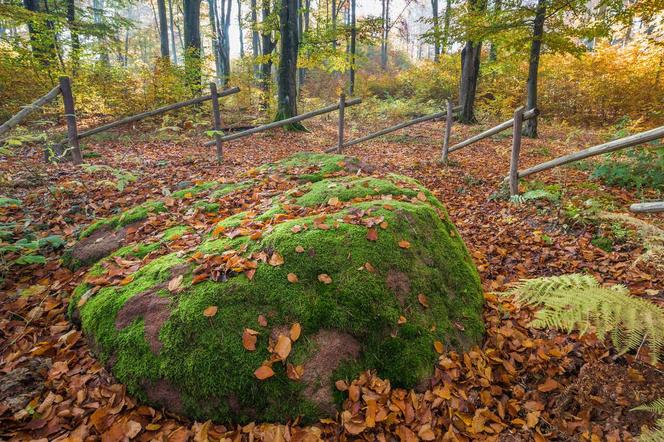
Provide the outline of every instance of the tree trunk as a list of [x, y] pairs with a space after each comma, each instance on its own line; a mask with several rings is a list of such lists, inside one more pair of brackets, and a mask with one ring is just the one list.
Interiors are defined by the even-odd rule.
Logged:
[[[310, 0], [305, 0], [304, 11], [301, 12], [303, 23], [301, 34], [300, 44], [302, 43], [304, 36], [308, 33], [310, 25]], [[307, 73], [307, 68], [299, 68], [299, 82], [300, 86], [304, 85], [305, 80]], [[307, 52], [307, 56], [310, 54]]]
[[165, 0], [157, 0], [157, 4], [159, 23], [160, 47], [160, 52], [162, 59], [169, 60], [170, 56], [169, 45], [168, 26], [166, 8]]
[[[278, 93], [277, 112], [275, 117], [275, 121], [283, 120], [297, 115], [297, 84], [296, 80], [297, 66], [297, 60], [299, 45], [297, 33], [297, 0], [281, 0], [280, 19], [280, 50], [281, 54], [278, 72]], [[299, 123], [295, 123], [284, 126], [287, 130], [304, 130], [303, 126]]]
[[237, 4], [238, 12], [237, 16], [238, 20], [239, 38], [240, 57], [244, 59], [244, 44], [243, 27], [243, 23], [241, 5], [241, 0], [237, 0]]
[[170, 34], [172, 50], [172, 59], [174, 64], [177, 64], [177, 52], [175, 35], [174, 16], [173, 11], [172, 0], [168, 0], [169, 14], [170, 30]]
[[474, 111], [474, 103], [479, 73], [481, 48], [482, 42], [477, 42], [467, 41], [461, 53], [461, 63], [462, 67], [459, 98], [462, 109], [459, 116], [459, 121], [467, 124], [476, 122]]
[[351, 18], [351, 29], [350, 52], [350, 61], [349, 84], [349, 95], [353, 96], [355, 88], [356, 50], [356, 36], [357, 32], [356, 25], [356, 0], [351, 0], [351, 12], [350, 10]]
[[434, 49], [434, 61], [438, 62], [440, 53], [440, 32], [439, 25], [438, 4], [438, 0], [431, 0], [432, 10], [433, 27]]
[[[497, 47], [496, 42], [492, 40], [490, 43], [489, 54], [489, 61], [492, 62], [496, 61], [497, 57]], [[497, 14], [501, 11], [502, 7], [502, 0], [494, 0], [494, 12]]]
[[184, 45], [185, 73], [187, 83], [194, 93], [199, 93], [201, 89], [201, 47], [200, 24], [200, 6], [201, 0], [183, 0], [184, 30]]
[[76, 8], [74, 0], [67, 0], [67, 21], [70, 33], [71, 41], [72, 74], [75, 76], [79, 66], [80, 50], [80, 42], [78, 32], [78, 26], [76, 22]]
[[331, 43], [332, 47], [332, 51], [336, 51], [337, 45], [336, 25], [337, 17], [337, 1], [335, 0], [331, 0], [331, 17], [332, 37], [332, 41]]
[[218, 9], [217, 0], [208, 0], [208, 12], [211, 31], [211, 42], [215, 65], [215, 75], [217, 80], [221, 80], [223, 77], [223, 71], [220, 45]]
[[446, 0], [446, 6], [444, 18], [443, 29], [441, 41], [441, 53], [446, 53], [449, 39], [449, 31], [451, 18], [452, 0]]
[[[533, 37], [531, 45], [529, 64], [529, 74], [527, 84], [527, 110], [533, 109], [537, 107], [537, 87], [539, 62], [544, 31], [544, 26], [546, 15], [546, 9], [547, 7], [546, 0], [538, 0], [533, 27]], [[523, 135], [528, 137], [537, 138], [537, 115], [535, 117], [526, 121], [523, 128]]]
[[271, 56], [274, 46], [271, 36], [271, 30], [265, 28], [265, 26], [268, 22], [270, 13], [270, 0], [262, 0], [262, 16], [263, 26], [261, 30], [262, 40], [262, 54], [263, 60], [261, 64], [261, 87], [265, 93], [269, 93], [270, 80], [270, 76], [272, 68], [272, 63]]
[[383, 26], [381, 40], [381, 69], [386, 71], [388, 63], [388, 49], [389, 25], [389, 0], [382, 0], [382, 12]]
[[257, 7], [256, 0], [251, 0], [251, 18], [252, 40], [252, 53], [254, 60], [254, 76], [259, 79], [260, 73], [260, 68], [256, 61], [260, 53], [260, 37], [258, 31], [257, 24]]

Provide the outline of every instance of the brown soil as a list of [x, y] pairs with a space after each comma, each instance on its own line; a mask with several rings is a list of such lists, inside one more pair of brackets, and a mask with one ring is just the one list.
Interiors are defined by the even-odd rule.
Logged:
[[154, 354], [158, 354], [163, 345], [159, 339], [159, 332], [164, 322], [169, 318], [171, 311], [171, 299], [168, 297], [163, 297], [157, 294], [157, 290], [153, 288], [149, 290], [131, 297], [118, 312], [115, 322], [116, 329], [120, 330], [130, 325], [136, 319], [140, 317], [144, 318], [144, 328], [145, 338]]
[[167, 380], [162, 379], [155, 381], [145, 381], [145, 390], [149, 401], [162, 407], [179, 414], [183, 412], [183, 406], [180, 394], [177, 389], [170, 384]]
[[386, 278], [386, 282], [387, 286], [397, 297], [401, 305], [404, 305], [405, 301], [411, 290], [410, 281], [408, 275], [400, 271], [393, 269], [389, 270]]
[[127, 235], [127, 231], [144, 222], [140, 221], [115, 230], [107, 226], [96, 231], [89, 236], [76, 243], [71, 250], [72, 261], [78, 265], [87, 265], [92, 264], [107, 256], [121, 247]]
[[331, 377], [333, 373], [343, 360], [354, 359], [359, 356], [361, 348], [360, 343], [349, 334], [333, 330], [321, 330], [312, 337], [317, 349], [313, 356], [304, 364], [304, 373], [301, 379], [306, 385], [304, 396], [315, 403], [324, 411], [334, 414], [335, 408], [331, 387], [332, 381]]

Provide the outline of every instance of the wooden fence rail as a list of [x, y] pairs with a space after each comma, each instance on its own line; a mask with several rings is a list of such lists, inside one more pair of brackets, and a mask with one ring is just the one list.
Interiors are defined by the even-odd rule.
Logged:
[[[192, 105], [199, 104], [212, 99], [212, 94], [207, 95], [180, 102], [168, 105], [152, 110], [131, 116], [125, 117], [116, 121], [81, 132], [78, 136], [79, 139], [83, 138], [126, 124], [138, 121], [147, 118]], [[218, 93], [218, 97], [222, 97], [234, 94], [240, 92], [240, 88], [236, 87], [232, 87], [234, 88], [226, 89]]]
[[46, 94], [29, 105], [25, 106], [21, 110], [0, 126], [0, 135], [10, 130], [14, 127], [19, 124], [31, 113], [47, 104], [57, 97], [60, 93], [60, 85], [57, 85]]
[[[298, 122], [320, 115], [338, 110], [340, 107], [340, 103], [335, 104], [313, 111], [283, 120], [273, 122], [266, 124], [240, 132], [221, 137], [221, 141], [225, 142], [249, 136], [267, 130]], [[363, 102], [360, 98], [355, 98], [350, 100], [344, 101], [344, 107], [346, 108]], [[205, 143], [205, 146], [211, 146], [215, 144], [214, 140]]]
[[630, 206], [630, 211], [637, 213], [653, 213], [664, 212], [664, 200], [659, 202], [655, 202], [635, 203]]
[[[404, 128], [416, 124], [435, 119], [443, 118], [447, 116], [447, 111], [443, 111], [437, 113], [431, 114], [413, 119], [381, 130], [359, 138], [343, 143], [343, 148], [349, 147], [372, 139]], [[324, 151], [328, 153], [336, 151], [340, 151], [339, 146], [333, 146]], [[453, 108], [454, 113], [460, 110], [462, 106], [457, 106]]]
[[[501, 132], [514, 126], [515, 119], [513, 118], [506, 121], [483, 132], [465, 140], [450, 147], [449, 152], [455, 151], [479, 141], [483, 139]], [[523, 121], [536, 117], [540, 112], [536, 109], [531, 109], [523, 114]]]

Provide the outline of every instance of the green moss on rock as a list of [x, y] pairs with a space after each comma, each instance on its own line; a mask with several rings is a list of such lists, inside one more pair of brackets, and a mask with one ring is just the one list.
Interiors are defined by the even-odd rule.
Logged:
[[[334, 380], [353, 377], [363, 370], [374, 369], [397, 386], [413, 388], [431, 377], [436, 360], [435, 340], [456, 348], [479, 342], [483, 332], [481, 316], [483, 301], [478, 274], [461, 238], [438, 200], [414, 180], [394, 175], [384, 177], [344, 176], [338, 163], [349, 161], [344, 156], [300, 155], [260, 169], [265, 173], [300, 173], [321, 178], [313, 181], [292, 175], [297, 196], [274, 197], [272, 206], [263, 206], [259, 215], [253, 206], [250, 222], [274, 220], [275, 215], [288, 212], [283, 201], [289, 201], [290, 213], [279, 222], [270, 224], [255, 241], [248, 236], [205, 238], [197, 250], [160, 257], [143, 266], [128, 285], [104, 287], [88, 299], [83, 298], [90, 288], [86, 283], [75, 290], [70, 311], [79, 310], [83, 329], [102, 360], [112, 366], [112, 373], [139, 399], [199, 419], [242, 422], [255, 420], [282, 421], [301, 415], [307, 423], [332, 413]], [[218, 281], [208, 280], [192, 285], [194, 268], [199, 264], [190, 261], [193, 254], [221, 255], [234, 250], [247, 259], [258, 259], [258, 266], [252, 278], [231, 271]], [[261, 382], [253, 374], [270, 356], [270, 341], [297, 321], [303, 329], [286, 362], [305, 366], [301, 381], [288, 378], [285, 363], [273, 363], [275, 375]], [[246, 327], [259, 332], [255, 352], [244, 349], [241, 339]], [[241, 212], [221, 222], [226, 228], [244, 224], [249, 212]], [[270, 265], [255, 257], [278, 253], [285, 259], [282, 265]], [[168, 281], [182, 275], [182, 283], [176, 292], [168, 291]], [[202, 313], [210, 306], [218, 307], [211, 318]], [[319, 209], [335, 196], [341, 203]], [[368, 224], [373, 224], [377, 237], [368, 236]], [[257, 319], [262, 314], [269, 323], [263, 328]], [[288, 282], [290, 273], [297, 275], [297, 282]], [[292, 209], [293, 198], [302, 209]], [[426, 296], [425, 306], [418, 295]], [[328, 284], [322, 274], [332, 278]]]
[[79, 237], [81, 239], [85, 238], [91, 235], [95, 232], [103, 228], [114, 229], [118, 229], [125, 226], [145, 219], [152, 213], [157, 213], [164, 212], [166, 208], [163, 202], [157, 201], [148, 201], [134, 208], [125, 211], [117, 215], [102, 219], [95, 222], [82, 231]]

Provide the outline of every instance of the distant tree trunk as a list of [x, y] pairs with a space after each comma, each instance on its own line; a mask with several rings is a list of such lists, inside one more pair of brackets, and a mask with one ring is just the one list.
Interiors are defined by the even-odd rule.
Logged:
[[217, 0], [208, 0], [208, 9], [209, 21], [211, 29], [211, 37], [212, 49], [214, 57], [215, 67], [215, 75], [217, 80], [221, 80], [223, 77], [222, 57], [220, 47], [220, 38], [218, 10]]
[[252, 40], [252, 53], [254, 60], [254, 76], [259, 79], [260, 71], [260, 67], [256, 61], [260, 53], [260, 37], [258, 31], [257, 24], [258, 26], [257, 17], [257, 7], [256, 0], [251, 0], [251, 18]]
[[[301, 28], [300, 39], [300, 45], [304, 38], [304, 36], [308, 33], [310, 25], [310, 0], [305, 0], [304, 11], [301, 11], [301, 16], [303, 23]], [[307, 73], [307, 68], [299, 68], [299, 82], [300, 86], [304, 85], [305, 80]], [[309, 55], [309, 51], [307, 51], [307, 56]]]
[[335, 0], [331, 0], [331, 17], [332, 37], [332, 41], [331, 43], [333, 52], [334, 51], [336, 51], [337, 45], [336, 24], [337, 18], [337, 1]]
[[[474, 111], [474, 104], [480, 68], [480, 59], [482, 42], [469, 39], [465, 45], [461, 52], [461, 63], [460, 100], [461, 110], [459, 120], [463, 123], [469, 124], [476, 122]], [[483, 10], [487, 7], [485, 0], [468, 0], [470, 10]]]
[[446, 6], [444, 18], [443, 28], [441, 40], [441, 53], [446, 53], [448, 47], [449, 35], [449, 31], [451, 18], [451, 14], [452, 4], [451, 0], [446, 0]]
[[166, 10], [165, 0], [157, 0], [157, 5], [159, 20], [160, 47], [161, 57], [166, 60], [169, 60], [170, 55], [169, 50], [169, 45], [168, 26]]
[[[493, 39], [490, 43], [489, 54], [489, 61], [492, 62], [496, 61], [497, 57], [497, 46], [494, 40]], [[502, 0], [494, 0], [494, 11], [496, 14], [500, 12], [502, 7]]]
[[200, 92], [201, 86], [201, 47], [200, 24], [200, 6], [201, 0], [183, 0], [184, 30], [184, 47], [185, 73], [187, 82], [191, 89], [196, 93]]
[[274, 48], [274, 44], [271, 37], [271, 30], [264, 28], [269, 19], [270, 11], [270, 0], [262, 0], [262, 16], [263, 26], [261, 30], [262, 42], [262, 54], [263, 60], [261, 64], [261, 85], [264, 92], [269, 92], [270, 80], [270, 76], [272, 68], [272, 64], [271, 55]]
[[[220, 53], [222, 64], [222, 85], [227, 85], [231, 75], [230, 50], [230, 35], [229, 31], [231, 22], [232, 0], [222, 0], [221, 5], [221, 11], [219, 26], [218, 26], [220, 37]], [[224, 12], [224, 5], [226, 9]]]
[[[544, 31], [544, 24], [546, 16], [546, 9], [547, 7], [546, 0], [538, 0], [537, 4], [536, 13], [533, 26], [533, 38], [531, 44], [529, 64], [529, 73], [527, 85], [527, 110], [537, 107], [537, 87], [539, 62]], [[537, 117], [525, 121], [522, 132], [526, 137], [537, 138]]]
[[244, 59], [244, 46], [243, 27], [243, 23], [241, 5], [241, 0], [237, 0], [238, 16], [237, 14], [239, 33], [239, 39], [240, 57]]
[[434, 61], [438, 62], [440, 53], [440, 28], [439, 23], [438, 4], [438, 0], [431, 0], [432, 10], [433, 27], [434, 45]]
[[[110, 64], [110, 60], [108, 50], [103, 37], [101, 35], [96, 39], [99, 46], [98, 50], [99, 54], [99, 60], [102, 64], [107, 66]], [[93, 22], [98, 26], [102, 25], [102, 20], [104, 8], [104, 0], [93, 0]]]
[[349, 95], [353, 95], [355, 90], [356, 50], [356, 36], [357, 32], [356, 23], [356, 0], [351, 0], [351, 9], [350, 13], [351, 24], [350, 57], [349, 87]]
[[172, 52], [172, 59], [174, 64], [177, 64], [177, 52], [175, 35], [174, 16], [173, 11], [172, 0], [168, 0], [169, 14], [170, 32]]
[[381, 40], [381, 69], [386, 71], [388, 63], [388, 49], [389, 25], [389, 4], [390, 0], [382, 0], [382, 14], [383, 26]]
[[71, 38], [71, 50], [72, 70], [72, 74], [75, 76], [79, 66], [80, 48], [80, 42], [78, 32], [78, 26], [76, 22], [76, 11], [75, 0], [67, 0], [67, 21]]
[[[278, 72], [278, 95], [277, 110], [275, 121], [286, 119], [297, 115], [297, 84], [296, 80], [297, 66], [297, 60], [299, 45], [297, 31], [297, 0], [281, 0], [280, 17], [280, 50], [281, 54]], [[300, 130], [304, 129], [301, 124], [298, 123], [285, 126], [286, 130]]]

